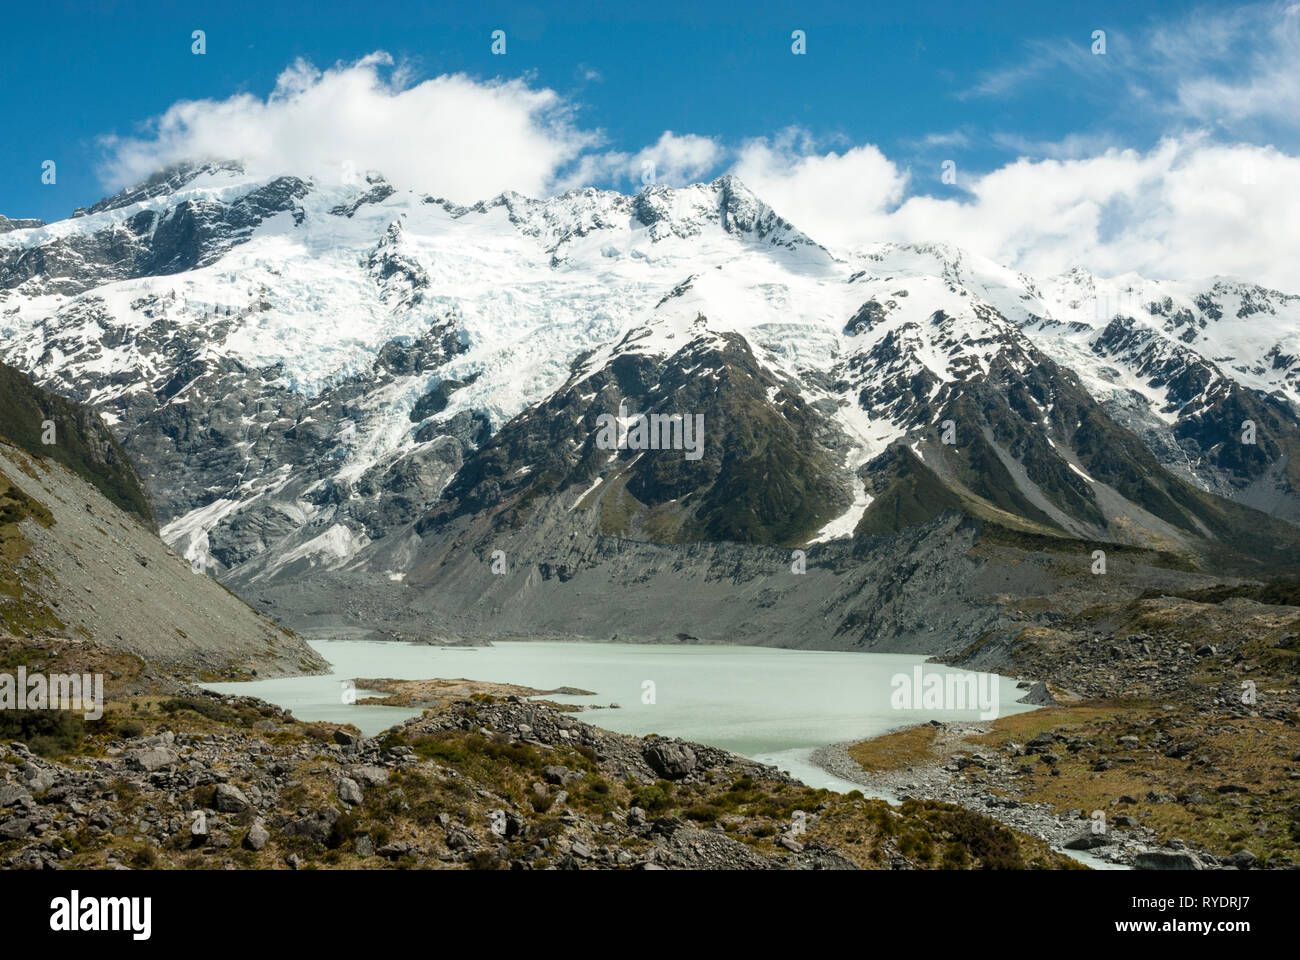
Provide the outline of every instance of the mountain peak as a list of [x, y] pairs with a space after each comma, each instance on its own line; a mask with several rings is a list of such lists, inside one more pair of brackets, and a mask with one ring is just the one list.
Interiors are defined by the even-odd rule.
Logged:
[[158, 171], [145, 180], [133, 186], [125, 188], [112, 196], [104, 198], [89, 208], [85, 213], [90, 214], [122, 208], [144, 201], [175, 193], [202, 176], [241, 175], [245, 172], [242, 162], [231, 160], [211, 160], [207, 161], [186, 161], [170, 165]]
[[0, 235], [18, 230], [29, 229], [45, 226], [45, 222], [38, 219], [12, 219], [0, 214]]

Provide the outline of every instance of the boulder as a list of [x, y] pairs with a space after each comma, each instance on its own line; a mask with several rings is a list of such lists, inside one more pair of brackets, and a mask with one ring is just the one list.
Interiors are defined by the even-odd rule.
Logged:
[[30, 793], [26, 790], [20, 787], [10, 784], [0, 784], [0, 808], [12, 806], [23, 803], [32, 799]]
[[1201, 870], [1205, 867], [1196, 856], [1189, 851], [1183, 850], [1156, 850], [1137, 854], [1133, 864], [1134, 870]]
[[252, 805], [245, 794], [238, 788], [232, 785], [223, 783], [215, 786], [214, 805], [218, 811], [228, 813], [240, 813]]
[[1039, 734], [1030, 740], [1025, 745], [1024, 750], [1026, 754], [1041, 753], [1048, 752], [1055, 742], [1055, 735], [1046, 731]]
[[1109, 835], [1103, 832], [1095, 834], [1092, 830], [1088, 830], [1063, 845], [1066, 850], [1077, 850], [1084, 851], [1107, 845], [1112, 841]]
[[1241, 870], [1251, 869], [1255, 867], [1258, 859], [1251, 851], [1242, 849], [1222, 859], [1222, 863], [1227, 866], [1234, 867]]
[[664, 779], [674, 780], [684, 778], [696, 770], [697, 759], [693, 750], [683, 743], [656, 740], [645, 748], [643, 756], [652, 769]]
[[151, 773], [178, 762], [179, 756], [177, 752], [165, 747], [156, 747], [129, 751], [124, 755], [127, 762], [135, 768], [144, 772]]
[[346, 777], [340, 779], [337, 789], [337, 794], [340, 801], [351, 806], [356, 806], [362, 804], [364, 800], [363, 792], [356, 781]]
[[1052, 706], [1057, 705], [1057, 701], [1053, 698], [1045, 682], [1040, 681], [1032, 684], [1025, 696], [1019, 699], [1018, 703], [1042, 706]]
[[254, 823], [249, 829], [243, 841], [244, 848], [254, 851], [261, 851], [269, 840], [269, 833], [260, 819]]
[[379, 786], [387, 783], [389, 779], [389, 772], [386, 768], [375, 765], [356, 765], [349, 768], [347, 772], [351, 778], [369, 787]]
[[562, 786], [567, 785], [571, 780], [576, 779], [578, 775], [566, 767], [559, 765], [546, 765], [543, 769], [542, 774], [547, 783]]
[[0, 840], [9, 839], [18, 839], [26, 836], [31, 832], [32, 822], [25, 818], [11, 818], [0, 823]]

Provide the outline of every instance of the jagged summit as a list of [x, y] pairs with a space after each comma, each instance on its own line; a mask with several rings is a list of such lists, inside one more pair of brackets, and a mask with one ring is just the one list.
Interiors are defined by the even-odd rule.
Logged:
[[631, 194], [591, 187], [575, 189], [547, 198], [534, 198], [510, 190], [472, 204], [458, 204], [443, 198], [395, 188], [379, 170], [345, 176], [341, 183], [319, 184], [314, 178], [285, 171], [275, 176], [249, 176], [243, 163], [234, 159], [176, 163], [74, 214], [78, 218], [129, 207], [160, 198], [180, 199], [191, 192], [235, 188], [250, 189], [258, 184], [286, 178], [299, 180], [332, 196], [348, 196], [350, 202], [335, 205], [330, 212], [350, 217], [361, 204], [377, 204], [396, 196], [396, 205], [408, 205], [412, 198], [439, 206], [456, 218], [504, 207], [510, 219], [526, 234], [545, 239], [548, 251], [573, 237], [597, 230], [623, 226], [625, 218], [631, 218], [657, 241], [668, 237], [691, 238], [710, 225], [736, 236], [747, 236], [783, 245], [816, 243], [790, 224], [732, 174], [724, 175], [711, 182], [678, 187], [653, 184]]
[[157, 172], [141, 183], [128, 187], [109, 197], [104, 198], [89, 208], [83, 215], [91, 215], [109, 210], [118, 209], [149, 200], [174, 194], [190, 186], [201, 177], [209, 181], [229, 180], [244, 174], [244, 164], [235, 160], [214, 161], [184, 162], [171, 165]]
[[32, 229], [46, 225], [44, 221], [37, 219], [13, 219], [0, 215], [0, 234], [10, 233], [10, 231]]

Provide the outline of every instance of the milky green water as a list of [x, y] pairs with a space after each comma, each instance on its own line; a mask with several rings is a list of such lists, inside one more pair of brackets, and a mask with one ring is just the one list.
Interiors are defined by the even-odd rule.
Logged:
[[[457, 678], [514, 683], [542, 689], [566, 686], [595, 691], [595, 697], [553, 696], [559, 702], [621, 707], [582, 712], [581, 720], [620, 733], [672, 735], [720, 747], [779, 767], [812, 786], [847, 791], [858, 787], [823, 771], [808, 760], [813, 749], [835, 742], [866, 739], [894, 729], [932, 720], [978, 720], [979, 710], [893, 709], [891, 679], [899, 673], [909, 676], [925, 658], [909, 655], [800, 651], [742, 646], [537, 642], [497, 642], [492, 647], [454, 648], [343, 640], [311, 643], [334, 666], [331, 675], [204, 685], [219, 692], [256, 696], [291, 710], [299, 719], [354, 723], [368, 737], [421, 711], [413, 709], [347, 704], [341, 694], [341, 681], [364, 676], [402, 679]], [[1009, 678], [989, 675], [1000, 716], [1033, 709], [1014, 702], [1025, 693]], [[944, 665], [929, 664], [925, 673], [948, 671]]]

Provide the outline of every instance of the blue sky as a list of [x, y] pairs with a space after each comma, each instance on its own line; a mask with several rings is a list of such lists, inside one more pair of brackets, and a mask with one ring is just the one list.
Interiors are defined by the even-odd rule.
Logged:
[[[8, 10], [0, 67], [7, 135], [0, 144], [1, 210], [8, 215], [57, 219], [103, 195], [101, 135], [131, 135], [178, 100], [269, 94], [280, 71], [300, 56], [322, 68], [384, 49], [425, 77], [460, 71], [481, 79], [522, 77], [572, 100], [580, 126], [602, 131], [610, 147], [634, 152], [666, 130], [696, 132], [732, 144], [797, 125], [830, 147], [869, 142], [915, 171], [913, 189], [941, 192], [941, 160], [950, 158], [964, 171], [987, 170], [1034, 146], [1083, 136], [1145, 149], [1182, 118], [1155, 115], [1123, 89], [1138, 39], [1158, 27], [1233, 7], [1185, 3], [911, 3], [898, 5], [801, 3], [755, 12], [727, 4], [567, 4], [554, 12], [532, 4], [447, 5], [398, 1], [366, 9], [355, 4], [221, 3], [21, 4]], [[1107, 30], [1107, 56], [1090, 55], [1091, 32]], [[1051, 53], [1081, 61], [1075, 67], [1036, 68]], [[58, 162], [56, 185], [40, 183], [41, 163], [48, 158]], [[205, 30], [208, 53], [196, 57], [190, 50], [192, 29]], [[808, 54], [791, 54], [791, 30], [806, 30]], [[507, 55], [490, 54], [490, 33], [506, 30]], [[1024, 69], [1026, 76], [999, 89], [997, 76]], [[990, 93], [977, 92], [992, 77]]]
[[[1300, 254], [1300, 0], [1239, 4], [1156, 2], [827, 4], [815, 0], [754, 11], [728, 4], [565, 4], [556, 11], [529, 4], [446, 5], [395, 0], [379, 5], [228, 2], [208, 5], [110, 1], [84, 5], [11, 5], [0, 44], [5, 136], [0, 139], [0, 214], [53, 221], [175, 160], [237, 153], [259, 172], [328, 177], [345, 168], [377, 169], [398, 184], [469, 203], [509, 189], [540, 196], [583, 184], [637, 190], [648, 162], [656, 182], [678, 184], [733, 171], [799, 227], [828, 243], [927, 238], [953, 241], [1007, 264], [1043, 270], [1078, 264], [1106, 273], [1131, 267], [1166, 277], [1220, 269], [1281, 281]], [[506, 33], [506, 55], [491, 53], [493, 30]], [[57, 183], [42, 184], [42, 162], [57, 163]], [[795, 29], [806, 31], [806, 54], [791, 53]], [[195, 29], [205, 31], [206, 53], [191, 53]], [[1096, 30], [1105, 31], [1105, 55], [1092, 52]]]

